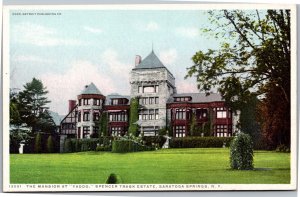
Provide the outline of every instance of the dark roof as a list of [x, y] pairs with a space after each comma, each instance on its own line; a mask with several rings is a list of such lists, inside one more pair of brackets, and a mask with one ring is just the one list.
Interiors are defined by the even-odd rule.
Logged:
[[146, 58], [142, 60], [140, 64], [139, 64], [134, 68], [133, 69], [133, 70], [138, 69], [145, 69], [162, 68], [166, 68], [156, 55], [153, 50]]
[[112, 99], [120, 98], [124, 98], [128, 99], [129, 102], [130, 100], [130, 96], [124, 95], [115, 94], [111, 94], [106, 96], [105, 105], [110, 105], [111, 98]]
[[80, 93], [83, 94], [97, 94], [102, 95], [102, 94], [99, 90], [94, 84], [95, 83], [91, 83], [90, 85], [85, 86], [85, 89]]
[[184, 101], [182, 102], [199, 103], [205, 103], [219, 101], [224, 101], [221, 96], [220, 94], [216, 93], [211, 93], [210, 95], [206, 96], [206, 93], [183, 93], [179, 94], [174, 94], [168, 99], [167, 103], [173, 103], [175, 97], [190, 97], [193, 99], [190, 101]]

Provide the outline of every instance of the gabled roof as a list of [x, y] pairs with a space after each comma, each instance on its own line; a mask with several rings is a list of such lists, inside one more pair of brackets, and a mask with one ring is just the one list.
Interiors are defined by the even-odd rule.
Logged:
[[145, 69], [162, 68], [166, 68], [156, 55], [153, 50], [145, 59], [141, 61], [141, 63], [136, 66], [133, 70], [138, 69]]
[[179, 97], [190, 97], [193, 99], [190, 101], [183, 101], [181, 102], [198, 103], [204, 103], [220, 101], [224, 101], [221, 95], [217, 93], [211, 93], [211, 94], [206, 96], [206, 93], [183, 93], [179, 94], [174, 94], [169, 98], [167, 102], [169, 103], [173, 103], [174, 102], [174, 98]]
[[102, 95], [102, 94], [98, 88], [93, 84], [95, 83], [91, 83], [90, 85], [85, 86], [85, 89], [80, 93], [83, 94], [97, 94]]

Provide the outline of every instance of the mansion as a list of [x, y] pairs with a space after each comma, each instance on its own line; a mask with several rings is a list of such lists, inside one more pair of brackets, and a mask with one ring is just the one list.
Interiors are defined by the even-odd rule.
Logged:
[[69, 112], [62, 120], [60, 126], [60, 134], [65, 137], [82, 139], [83, 138], [97, 137], [100, 129], [100, 118], [105, 111], [107, 115], [107, 121], [108, 135], [113, 136], [120, 136], [125, 135], [128, 131], [130, 115], [130, 102], [131, 98], [138, 98], [139, 102], [138, 113], [139, 120], [135, 123], [139, 125], [140, 133], [144, 136], [154, 136], [158, 135], [160, 129], [166, 128], [171, 128], [173, 133], [171, 137], [183, 137], [191, 135], [191, 122], [199, 128], [203, 128], [208, 125], [209, 131], [209, 135], [219, 137], [229, 137], [233, 135], [237, 129], [236, 126], [238, 118], [226, 105], [219, 94], [211, 94], [207, 96], [205, 93], [190, 93], [178, 94], [175, 84], [175, 79], [172, 73], [166, 68], [153, 51], [144, 60], [137, 54], [135, 61], [135, 67], [131, 70], [130, 77], [130, 95], [126, 96], [115, 94], [105, 96], [101, 92], [93, 83], [87, 85], [77, 97], [77, 100], [69, 100]]

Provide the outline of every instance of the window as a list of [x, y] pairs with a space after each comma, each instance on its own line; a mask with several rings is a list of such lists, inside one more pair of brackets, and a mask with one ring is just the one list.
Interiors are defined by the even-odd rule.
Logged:
[[226, 111], [217, 111], [217, 118], [226, 118], [227, 116], [226, 115]]
[[100, 118], [100, 114], [98, 112], [94, 112], [93, 117], [93, 121], [98, 121]]
[[81, 100], [83, 99], [79, 99], [79, 101], [78, 105], [81, 106]]
[[159, 113], [158, 109], [147, 109], [143, 110], [140, 110], [139, 113], [139, 120], [154, 120], [159, 118], [159, 114], [157, 113]]
[[155, 91], [155, 87], [153, 86], [144, 86], [143, 89], [143, 93], [154, 93]]
[[90, 119], [89, 114], [90, 116], [89, 112], [84, 112], [83, 117], [83, 121], [89, 121]]
[[155, 104], [159, 104], [159, 98], [157, 97], [155, 97]]
[[89, 105], [89, 100], [91, 99], [83, 99], [83, 105]]
[[216, 125], [216, 136], [219, 137], [230, 137], [231, 135], [231, 134], [232, 130], [231, 132], [232, 126], [230, 125]]
[[147, 105], [148, 103], [148, 98], [142, 98], [142, 103], [143, 105]]
[[122, 127], [111, 127], [111, 136], [121, 136], [122, 131]]
[[118, 99], [112, 99], [112, 105], [118, 105], [119, 103], [118, 104]]
[[109, 121], [111, 122], [115, 121], [118, 122], [127, 121], [127, 114], [124, 112], [121, 112], [117, 113], [110, 113], [109, 116]]
[[155, 119], [159, 119], [159, 110], [157, 109], [155, 109]]
[[77, 139], [81, 138], [81, 127], [78, 127], [77, 134]]
[[158, 91], [158, 85], [153, 85], [151, 86], [143, 86], [140, 90], [140, 86], [139, 89], [139, 93], [157, 93]]
[[78, 122], [81, 122], [81, 112], [78, 112]]
[[185, 109], [177, 109], [176, 112], [176, 119], [179, 120], [185, 120], [186, 118], [186, 113]]
[[190, 101], [192, 100], [191, 97], [175, 97], [175, 101], [177, 102]]
[[154, 109], [150, 109], [149, 112], [149, 120], [151, 120], [155, 119], [154, 113]]
[[90, 128], [91, 127], [86, 126], [84, 126], [83, 129], [83, 138], [85, 138], [88, 134], [89, 136]]
[[93, 128], [93, 133], [96, 133], [96, 135], [99, 131], [99, 127], [95, 126]]
[[155, 98], [153, 97], [149, 97], [149, 104], [154, 104], [155, 100]]
[[92, 104], [99, 106], [100, 106], [100, 99], [94, 99], [94, 103]]
[[175, 137], [185, 137], [186, 136], [185, 131], [185, 126], [175, 126]]
[[159, 127], [155, 126], [149, 126], [145, 127], [142, 127], [142, 129], [144, 136], [156, 136], [158, 133]]

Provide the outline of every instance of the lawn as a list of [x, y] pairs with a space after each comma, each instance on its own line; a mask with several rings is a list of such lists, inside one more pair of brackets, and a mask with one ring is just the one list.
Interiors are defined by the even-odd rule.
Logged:
[[14, 154], [10, 155], [10, 181], [12, 184], [23, 183], [33, 184], [37, 183], [58, 184], [103, 184], [110, 173], [115, 173], [121, 177], [122, 183], [137, 184], [203, 184], [213, 183], [230, 184], [236, 183], [243, 184], [286, 184], [290, 183], [290, 154], [265, 151], [255, 151], [254, 164], [256, 170], [250, 171], [244, 171], [230, 170], [229, 165], [229, 149], [216, 148], [206, 149], [196, 148], [194, 149], [164, 149], [156, 151], [129, 153], [123, 154], [104, 152], [89, 152], [58, 154]]

